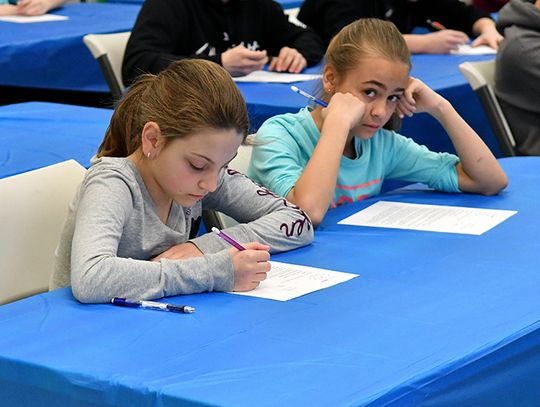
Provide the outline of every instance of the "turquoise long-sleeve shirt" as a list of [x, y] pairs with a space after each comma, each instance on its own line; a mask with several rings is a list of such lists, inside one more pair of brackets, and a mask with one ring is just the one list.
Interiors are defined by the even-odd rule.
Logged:
[[[385, 179], [391, 179], [424, 183], [434, 189], [449, 192], [459, 192], [456, 165], [460, 160], [457, 156], [446, 153], [436, 153], [393, 131], [381, 129], [372, 138], [365, 140], [355, 137], [356, 158], [342, 157], [331, 207], [335, 207], [344, 203], [357, 201], [378, 194]], [[248, 171], [250, 177], [285, 198], [301, 175], [311, 157], [320, 137], [320, 133], [313, 120], [310, 108], [305, 108], [294, 114], [285, 114], [276, 116], [266, 121], [258, 131], [252, 158]]]

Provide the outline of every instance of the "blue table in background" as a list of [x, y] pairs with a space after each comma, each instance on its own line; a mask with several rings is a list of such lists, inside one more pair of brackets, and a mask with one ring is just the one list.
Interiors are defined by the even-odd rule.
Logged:
[[32, 102], [28, 103], [4, 106], [0, 106], [0, 178], [6, 177], [50, 165], [70, 159], [74, 159], [87, 168], [90, 164], [90, 159], [96, 152], [103, 139], [113, 110], [46, 103]]
[[51, 13], [68, 16], [68, 20], [51, 22], [23, 24], [0, 22], [0, 85], [61, 90], [104, 92], [109, 91], [98, 64], [82, 41], [84, 35], [92, 33], [97, 34], [130, 31], [136, 19], [140, 6], [123, 4], [87, 3], [69, 4]]
[[[496, 156], [500, 156], [500, 150], [488, 121], [477, 97], [457, 68], [460, 63], [467, 61], [476, 61], [492, 59], [494, 55], [480, 56], [429, 55], [412, 55], [412, 75], [420, 79], [451, 102], [456, 109], [473, 128], [477, 131], [492, 150]], [[290, 84], [262, 83], [237, 83], [246, 100], [250, 116], [252, 131], [256, 131], [265, 120], [277, 114], [296, 112], [306, 105], [306, 99], [290, 90]], [[436, 121], [426, 114], [418, 114], [411, 119], [405, 118], [400, 132], [435, 151], [456, 152], [446, 134]], [[307, 91], [317, 93], [320, 81], [297, 82], [295, 85]], [[318, 73], [322, 69], [318, 66], [306, 69], [306, 73]]]
[[[465, 194], [446, 194], [407, 189], [333, 209], [317, 231], [313, 245], [273, 257], [277, 260], [356, 273], [360, 276], [347, 282], [285, 302], [220, 293], [210, 293], [169, 298], [169, 302], [196, 306], [197, 313], [189, 315], [121, 308], [105, 304], [83, 305], [74, 300], [69, 288], [43, 294], [0, 307], [0, 400], [10, 406], [40, 405], [121, 406], [449, 406], [534, 406], [540, 399], [540, 277], [538, 266], [540, 220], [540, 156], [501, 159], [511, 183], [499, 196], [487, 197]], [[518, 210], [517, 214], [480, 236], [337, 225], [337, 221], [381, 199], [402, 202], [470, 206], [482, 208]]]

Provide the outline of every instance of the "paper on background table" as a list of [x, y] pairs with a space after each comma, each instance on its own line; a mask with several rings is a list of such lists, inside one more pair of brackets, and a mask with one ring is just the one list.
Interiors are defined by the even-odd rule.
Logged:
[[506, 210], [499, 210], [463, 207], [403, 203], [384, 201], [380, 201], [338, 222], [339, 224], [417, 230], [426, 231], [480, 235], [494, 227], [516, 213], [518, 211]]
[[260, 71], [255, 71], [247, 75], [239, 77], [233, 77], [234, 82], [249, 82], [272, 83], [289, 83], [319, 79], [323, 76], [319, 74], [297, 74], [274, 72], [265, 71], [259, 70]]
[[68, 20], [67, 16], [48, 14], [37, 16], [4, 16], [0, 17], [0, 21], [16, 23], [37, 23], [42, 22], [57, 21]]
[[495, 49], [485, 45], [481, 45], [473, 48], [470, 44], [464, 44], [459, 46], [457, 50], [450, 51], [451, 54], [456, 55], [482, 55], [495, 54], [498, 52]]
[[233, 294], [271, 299], [281, 301], [285, 301], [347, 281], [359, 275], [354, 274], [324, 269], [271, 261], [271, 269], [266, 280], [262, 281], [259, 287], [249, 292], [233, 292]]

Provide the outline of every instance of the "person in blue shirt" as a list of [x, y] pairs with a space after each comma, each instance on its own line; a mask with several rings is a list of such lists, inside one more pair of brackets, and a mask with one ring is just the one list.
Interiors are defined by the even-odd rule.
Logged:
[[22, 0], [14, 1], [13, 3], [7, 0], [0, 0], [0, 16], [14, 15], [31, 16], [43, 15], [49, 11], [62, 5], [67, 0]]
[[[329, 107], [305, 108], [295, 114], [280, 115], [267, 120], [258, 131], [248, 173], [250, 177], [304, 209], [315, 225], [319, 224], [329, 208], [378, 194], [385, 178], [425, 183], [435, 189], [450, 192], [469, 192], [489, 195], [499, 193], [507, 184], [507, 177], [491, 152], [474, 130], [458, 115], [449, 102], [418, 80], [410, 77], [410, 54], [404, 39], [393, 23], [377, 19], [360, 19], [343, 28], [328, 46], [322, 80], [323, 92], [322, 98]], [[458, 154], [436, 153], [395, 132], [383, 128], [395, 111], [401, 117], [422, 112], [430, 113], [446, 130]]]

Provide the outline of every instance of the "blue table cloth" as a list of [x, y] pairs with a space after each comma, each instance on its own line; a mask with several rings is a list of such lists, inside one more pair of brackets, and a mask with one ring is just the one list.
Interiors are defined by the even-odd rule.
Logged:
[[92, 3], [79, 3], [67, 5], [50, 13], [54, 14], [68, 16], [69, 20], [50, 22], [23, 24], [0, 22], [0, 85], [63, 90], [105, 92], [109, 91], [98, 64], [82, 41], [83, 36], [90, 33], [97, 34], [131, 31], [141, 5]]
[[71, 159], [75, 160], [85, 167], [89, 167], [91, 157], [95, 154], [103, 138], [113, 110], [48, 103], [31, 102], [0, 107], [0, 178], [21, 173]]
[[[273, 257], [277, 260], [357, 273], [359, 278], [285, 302], [220, 293], [210, 293], [168, 298], [168, 302], [196, 306], [197, 313], [189, 315], [116, 307], [107, 304], [85, 305], [75, 301], [69, 288], [43, 294], [0, 307], [0, 398], [6, 405], [155, 406], [483, 406], [535, 406], [540, 398], [540, 276], [538, 265], [540, 216], [540, 157], [521, 157], [500, 160], [510, 179], [510, 186], [498, 196], [488, 197], [465, 194], [444, 194], [409, 188], [332, 210], [316, 233], [313, 245]], [[517, 214], [480, 236], [337, 225], [337, 221], [379, 200], [517, 210]]]

